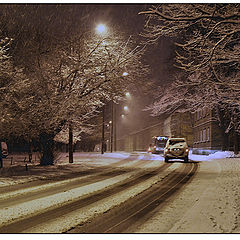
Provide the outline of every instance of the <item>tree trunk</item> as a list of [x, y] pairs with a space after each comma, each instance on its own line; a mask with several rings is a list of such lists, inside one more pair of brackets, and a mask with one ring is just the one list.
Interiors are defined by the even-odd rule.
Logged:
[[40, 140], [41, 146], [42, 156], [40, 160], [40, 165], [53, 165], [54, 163], [54, 134], [44, 133], [43, 132], [40, 136]]
[[72, 123], [70, 123], [69, 126], [69, 145], [68, 143], [69, 149], [69, 163], [73, 163], [73, 132]]
[[229, 149], [229, 134], [226, 134], [224, 129], [221, 129], [222, 144], [222, 150], [225, 151]]
[[234, 137], [233, 135], [234, 139], [234, 154], [238, 154], [239, 153], [238, 144], [238, 135], [235, 131], [234, 133]]

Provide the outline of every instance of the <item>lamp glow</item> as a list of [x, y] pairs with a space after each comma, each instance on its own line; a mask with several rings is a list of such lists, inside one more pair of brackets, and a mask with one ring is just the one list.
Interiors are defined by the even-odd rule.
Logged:
[[101, 34], [105, 33], [107, 29], [105, 25], [103, 24], [99, 24], [96, 29], [99, 34]]

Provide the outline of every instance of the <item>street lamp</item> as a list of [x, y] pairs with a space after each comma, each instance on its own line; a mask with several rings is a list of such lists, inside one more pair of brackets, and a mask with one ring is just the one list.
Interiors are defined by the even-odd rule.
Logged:
[[[103, 104], [102, 115], [102, 145], [101, 152], [103, 155], [106, 150], [105, 137], [104, 133], [105, 129], [104, 131], [105, 119], [105, 107]], [[107, 28], [105, 24], [99, 24], [98, 26], [97, 24], [96, 30], [97, 34], [102, 35], [106, 33], [107, 32]], [[102, 44], [105, 44], [104, 40], [103, 39]]]
[[126, 92], [125, 95], [127, 98], [131, 98], [129, 97], [131, 96], [129, 92]]
[[113, 123], [110, 119], [109, 123], [110, 129], [110, 152], [112, 152], [113, 148]]
[[97, 33], [99, 34], [103, 34], [107, 32], [107, 28], [105, 24], [99, 24], [96, 28]]

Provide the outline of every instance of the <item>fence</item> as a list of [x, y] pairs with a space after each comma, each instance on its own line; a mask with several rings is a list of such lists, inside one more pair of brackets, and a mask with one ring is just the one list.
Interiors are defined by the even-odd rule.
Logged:
[[29, 153], [21, 153], [15, 154], [9, 154], [7, 158], [3, 158], [2, 161], [2, 167], [6, 167], [20, 165], [25, 165], [30, 163], [34, 163], [35, 164], [40, 162], [39, 153], [27, 154]]

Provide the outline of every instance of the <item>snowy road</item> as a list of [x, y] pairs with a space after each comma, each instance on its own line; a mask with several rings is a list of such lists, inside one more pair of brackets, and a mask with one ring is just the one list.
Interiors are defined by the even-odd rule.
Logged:
[[52, 177], [35, 181], [0, 188], [1, 195], [0, 196], [0, 233], [15, 233], [26, 232], [30, 233], [39, 232], [65, 232], [80, 224], [87, 222], [117, 206], [127, 202], [131, 199], [141, 194], [160, 182], [166, 181], [165, 178], [173, 173], [180, 171], [184, 164], [180, 163], [165, 164], [158, 155], [159, 160], [154, 160], [154, 156], [133, 154], [124, 159], [120, 158], [106, 161], [101, 164], [97, 161], [93, 159], [89, 162], [89, 167], [81, 170], [76, 163], [78, 171], [59, 178]]
[[[75, 164], [69, 165], [63, 158], [57, 166], [42, 167], [36, 166], [30, 167], [27, 173], [18, 172], [13, 176], [8, 175], [0, 178], [1, 185], [0, 190], [0, 233], [59, 233], [66, 232], [71, 233], [94, 232], [162, 233], [175, 232], [196, 232], [200, 233], [207, 232], [238, 232], [240, 212], [238, 194], [238, 182], [239, 176], [236, 166], [240, 165], [238, 160], [232, 159], [216, 160], [206, 159], [202, 161], [190, 161], [190, 163], [184, 163], [180, 161], [164, 162], [161, 156], [136, 153], [134, 154], [104, 155], [104, 156], [93, 154], [75, 156]], [[234, 176], [234, 183], [229, 185], [229, 179]], [[228, 188], [221, 184], [222, 180], [226, 184]]]

